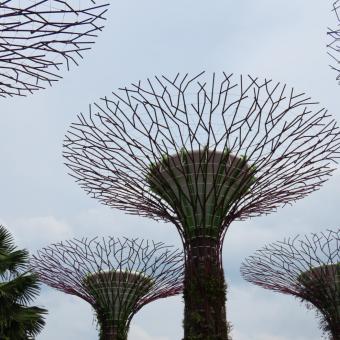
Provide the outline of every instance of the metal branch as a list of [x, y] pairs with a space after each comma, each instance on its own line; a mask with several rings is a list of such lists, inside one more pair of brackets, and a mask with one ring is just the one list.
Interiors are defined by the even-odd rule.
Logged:
[[28, 0], [24, 2], [19, 0], [0, 1], [0, 97], [17, 96], [24, 96], [50, 85], [61, 78], [58, 74], [63, 63], [69, 69], [71, 64], [78, 64], [78, 59], [82, 57], [83, 52], [90, 49], [97, 32], [102, 30], [102, 25], [108, 4], [97, 4], [92, 0], [44, 0], [38, 1]]
[[336, 0], [333, 4], [332, 8], [332, 12], [334, 12], [334, 15], [336, 19], [336, 24], [334, 24], [333, 28], [328, 28], [328, 32], [327, 32], [330, 42], [327, 47], [328, 47], [328, 54], [331, 58], [332, 64], [331, 62], [331, 67], [337, 74], [336, 79], [339, 83], [340, 85], [340, 0]]
[[[241, 194], [235, 195], [226, 209], [219, 228], [220, 234], [233, 219], [242, 219], [268, 213], [284, 205], [302, 198], [320, 187], [334, 169], [332, 164], [339, 156], [339, 131], [334, 121], [327, 111], [311, 101], [305, 94], [296, 93], [282, 84], [250, 77], [241, 77], [238, 82], [234, 76], [223, 74], [219, 79], [215, 74], [210, 78], [200, 74], [193, 77], [177, 75], [174, 80], [164, 77], [156, 77], [155, 81], [139, 82], [114, 93], [111, 99], [106, 97], [91, 106], [89, 115], [80, 114], [78, 122], [72, 124], [64, 143], [64, 156], [71, 173], [86, 192], [108, 206], [124, 210], [131, 213], [174, 222], [183, 234], [182, 221], [179, 212], [165, 199], [161, 199], [155, 194], [150, 181], [150, 166], [177, 155], [207, 149], [211, 155], [227, 151], [238, 159], [244, 155], [248, 166], [253, 169], [253, 173], [245, 172], [240, 181], [244, 183], [251, 179], [248, 189]], [[215, 159], [216, 166], [223, 170], [225, 158]], [[221, 188], [228, 179], [219, 184], [216, 175], [211, 186]], [[206, 193], [205, 200], [220, 194], [215, 190]], [[204, 159], [196, 160], [196, 169], [204, 167]], [[204, 203], [191, 200], [189, 204], [198, 206]], [[160, 183], [159, 173], [153, 180]], [[183, 177], [186, 170], [178, 168]]]
[[317, 309], [321, 318], [321, 325], [323, 330], [330, 334], [332, 340], [339, 339], [340, 333], [340, 228], [334, 231], [330, 230], [317, 234], [315, 233], [310, 236], [290, 238], [283, 241], [270, 244], [259, 250], [252, 256], [248, 257], [241, 266], [241, 273], [244, 279], [261, 287], [286, 294], [291, 294], [309, 303]]

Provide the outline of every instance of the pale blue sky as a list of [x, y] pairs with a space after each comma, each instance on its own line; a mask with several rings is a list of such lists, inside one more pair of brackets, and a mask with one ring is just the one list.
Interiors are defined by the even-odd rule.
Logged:
[[[1, 99], [0, 162], [1, 166], [0, 187], [0, 220], [13, 232], [18, 244], [32, 250], [71, 237], [106, 235], [150, 238], [179, 246], [180, 241], [174, 226], [124, 214], [100, 205], [97, 201], [86, 196], [68, 175], [62, 159], [62, 141], [70, 123], [75, 121], [77, 112], [87, 112], [88, 104], [131, 82], [158, 74], [173, 75], [178, 72], [221, 71], [254, 75], [284, 82], [320, 101], [340, 122], [340, 89], [335, 79], [336, 75], [328, 66], [330, 60], [326, 53], [326, 27], [337, 23], [330, 10], [333, 1], [301, 0], [289, 1], [277, 0], [175, 0], [166, 2], [157, 0], [127, 0], [111, 4], [106, 27], [82, 62], [53, 87], [26, 98]], [[234, 340], [316, 340], [322, 338], [313, 313], [309, 311], [294, 298], [273, 293], [251, 285], [241, 279], [238, 268], [243, 259], [265, 244], [289, 236], [338, 226], [338, 199], [340, 192], [340, 174], [338, 170], [324, 187], [298, 203], [267, 216], [232, 225], [226, 236], [223, 255], [225, 272], [229, 285], [228, 317], [234, 326]], [[88, 340], [97, 339], [91, 308], [83, 301], [45, 287], [37, 302], [50, 310], [45, 329], [38, 338], [42, 340], [77, 339]], [[177, 340], [181, 338], [183, 306], [180, 296], [149, 304], [133, 318], [129, 340]]]

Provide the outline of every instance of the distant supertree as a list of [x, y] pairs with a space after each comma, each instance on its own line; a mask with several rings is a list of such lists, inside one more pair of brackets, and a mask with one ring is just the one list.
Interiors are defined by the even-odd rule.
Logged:
[[177, 249], [150, 241], [134, 239], [122, 239], [110, 237], [106, 239], [93, 239], [71, 240], [51, 245], [41, 250], [32, 258], [31, 263], [33, 270], [37, 272], [42, 282], [65, 293], [78, 296], [91, 304], [95, 311], [100, 329], [100, 340], [126, 340], [130, 322], [135, 313], [145, 305], [157, 299], [163, 298], [178, 294], [182, 291], [183, 283], [183, 254]]
[[139, 82], [114, 94], [112, 99], [105, 97], [100, 103], [90, 107], [90, 115], [80, 114], [66, 136], [64, 154], [67, 166], [72, 170], [72, 174], [86, 191], [106, 205], [131, 213], [172, 222], [177, 227], [183, 242], [186, 258], [184, 299], [185, 303], [184, 332], [185, 339], [227, 339], [227, 327], [225, 311], [225, 285], [221, 254], [224, 236], [232, 221], [270, 213], [278, 207], [299, 199], [320, 187], [333, 171], [331, 164], [339, 154], [339, 132], [334, 122], [325, 109], [319, 108], [308, 97], [280, 84], [247, 76], [236, 79], [231, 75], [222, 74], [220, 79], [215, 74], [207, 79], [202, 73], [193, 77], [176, 75], [173, 79], [157, 76], [154, 82], [148, 79], [146, 83]]
[[332, 69], [337, 72], [337, 76], [336, 78], [340, 83], [340, 27], [340, 0], [336, 0], [333, 4], [332, 10], [334, 13], [336, 17], [337, 23], [335, 27], [333, 28], [329, 28], [328, 30], [328, 34], [330, 38], [331, 42], [328, 45], [329, 50], [328, 54], [332, 57], [333, 62], [331, 66]]
[[50, 85], [62, 77], [57, 73], [64, 62], [69, 70], [71, 62], [77, 64], [78, 57], [82, 57], [82, 52], [89, 49], [92, 44], [98, 30], [102, 29], [102, 23], [108, 4], [96, 5], [94, 0], [24, 0], [8, 0], [0, 2], [0, 96], [4, 97], [17, 95], [22, 96]]
[[323, 331], [329, 334], [332, 340], [340, 340], [340, 229], [334, 231], [330, 230], [318, 234], [314, 233], [309, 236], [290, 238], [283, 241], [270, 244], [257, 252], [245, 260], [241, 267], [242, 276], [248, 281], [264, 288], [287, 294], [293, 295], [308, 303], [312, 306], [316, 308], [321, 319], [321, 324]]

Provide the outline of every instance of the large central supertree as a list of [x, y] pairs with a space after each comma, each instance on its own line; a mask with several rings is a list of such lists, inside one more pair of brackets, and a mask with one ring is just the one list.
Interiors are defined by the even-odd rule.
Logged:
[[62, 64], [66, 64], [67, 70], [71, 64], [77, 64], [77, 61], [84, 51], [90, 49], [97, 32], [103, 29], [102, 23], [108, 4], [103, 1], [83, 0], [8, 0], [0, 2], [0, 96], [4, 97], [17, 95], [22, 96], [45, 87], [47, 83], [51, 84], [62, 77], [58, 74]]
[[145, 305], [155, 300], [175, 295], [182, 292], [183, 284], [183, 253], [177, 249], [167, 246], [161, 242], [157, 243], [152, 241], [111, 237], [106, 239], [85, 239], [79, 240], [75, 239], [54, 244], [39, 251], [31, 260], [31, 266], [38, 275], [42, 282], [63, 292], [80, 297], [91, 304], [96, 314], [100, 331], [100, 340], [126, 340], [132, 317]]
[[330, 230], [325, 232], [312, 234], [309, 236], [290, 238], [282, 241], [270, 244], [259, 250], [252, 256], [246, 259], [241, 268], [242, 276], [248, 281], [264, 288], [283, 293], [292, 295], [299, 298], [303, 301], [307, 302], [317, 310], [321, 320], [321, 326], [324, 332], [329, 334], [331, 340], [340, 340], [340, 228], [334, 231]]
[[225, 307], [226, 297], [226, 288], [222, 264], [222, 247], [225, 234], [232, 221], [270, 213], [279, 207], [304, 197], [321, 186], [333, 170], [332, 163], [339, 154], [339, 139], [338, 129], [326, 110], [313, 103], [310, 98], [281, 84], [250, 77], [236, 77], [223, 73], [219, 76], [201, 73], [195, 76], [155, 77], [154, 81], [139, 82], [121, 90], [91, 106], [89, 115], [80, 114], [76, 123], [72, 124], [64, 144], [64, 156], [72, 175], [87, 192], [104, 204], [127, 212], [173, 223], [179, 232], [185, 249], [184, 330], [184, 339], [228, 339]]

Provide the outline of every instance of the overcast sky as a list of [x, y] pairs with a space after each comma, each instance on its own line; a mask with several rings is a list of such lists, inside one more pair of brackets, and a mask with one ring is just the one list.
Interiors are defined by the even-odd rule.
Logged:
[[[145, 218], [129, 216], [100, 205], [96, 200], [89, 198], [67, 173], [62, 158], [62, 141], [70, 123], [76, 120], [76, 113], [87, 112], [88, 104], [118, 88], [148, 77], [161, 74], [172, 76], [178, 72], [223, 71], [238, 74], [248, 74], [283, 82], [319, 101], [340, 121], [340, 87], [335, 80], [336, 75], [328, 66], [330, 59], [327, 55], [327, 26], [337, 25], [331, 10], [332, 1], [308, 0], [174, 0], [170, 1], [148, 0], [112, 1], [105, 28], [78, 68], [64, 74], [64, 79], [50, 88], [26, 98], [1, 99], [0, 162], [1, 166], [0, 187], [0, 221], [14, 234], [17, 244], [33, 252], [40, 247], [72, 237], [104, 235], [150, 238], [179, 246], [180, 239], [173, 225], [154, 222]], [[228, 319], [233, 323], [233, 340], [316, 340], [322, 338], [315, 315], [294, 298], [267, 291], [249, 284], [240, 277], [239, 268], [243, 259], [265, 244], [288, 236], [319, 231], [338, 226], [340, 173], [338, 170], [322, 188], [305, 199], [268, 216], [232, 224], [226, 236], [223, 255], [225, 273], [229, 283], [228, 306]], [[49, 309], [46, 327], [38, 338], [42, 340], [77, 339], [87, 340], [98, 339], [90, 305], [80, 299], [44, 287], [41, 295], [36, 303]], [[177, 340], [182, 338], [183, 304], [179, 296], [155, 302], [143, 308], [132, 321], [129, 340]]]

